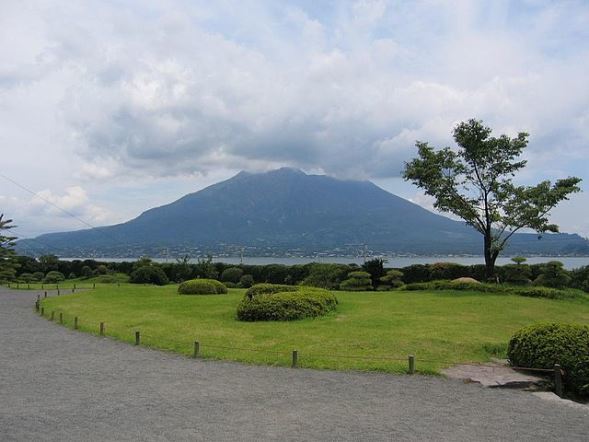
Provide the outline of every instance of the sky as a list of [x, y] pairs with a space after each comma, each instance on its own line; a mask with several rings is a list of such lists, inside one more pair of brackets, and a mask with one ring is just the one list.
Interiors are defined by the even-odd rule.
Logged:
[[162, 205], [242, 171], [263, 171], [285, 166], [346, 179], [367, 179], [396, 194], [431, 209], [432, 201], [400, 177], [404, 162], [415, 156], [417, 139], [441, 147], [453, 144], [452, 129], [458, 122], [473, 118], [481, 119], [498, 134], [530, 133], [526, 168], [517, 178], [518, 183], [529, 184], [575, 175], [584, 179], [581, 192], [551, 212], [562, 231], [589, 235], [589, 1], [495, 0], [361, 1], [187, 1], [176, 0], [132, 1], [0, 1], [0, 6], [0, 211], [16, 222], [18, 237], [125, 222], [151, 207]]

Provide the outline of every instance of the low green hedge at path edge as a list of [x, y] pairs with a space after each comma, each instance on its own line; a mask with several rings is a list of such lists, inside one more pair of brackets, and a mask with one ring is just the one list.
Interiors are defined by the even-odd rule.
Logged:
[[194, 340], [200, 341], [201, 357], [231, 360], [249, 363], [290, 366], [292, 350], [299, 350], [299, 366], [313, 368], [369, 370], [403, 373], [407, 370], [406, 355], [415, 354], [417, 371], [423, 373], [438, 373], [441, 368], [457, 363], [486, 361], [493, 356], [503, 356], [510, 338], [515, 331], [524, 326], [543, 321], [589, 323], [589, 299], [559, 300], [528, 298], [516, 296], [445, 291], [441, 292], [337, 292], [339, 303], [336, 310], [324, 317], [286, 322], [242, 322], [236, 320], [236, 308], [246, 290], [231, 288], [226, 296], [179, 296], [176, 285], [159, 287], [122, 284], [98, 287], [94, 290], [43, 299], [41, 303], [47, 318], [54, 310], [56, 321], [60, 312], [64, 313], [65, 326], [73, 327], [73, 317], [78, 316], [81, 331], [99, 334], [99, 322], [105, 322], [107, 336], [133, 343], [135, 330], [140, 330], [142, 345], [192, 356]]

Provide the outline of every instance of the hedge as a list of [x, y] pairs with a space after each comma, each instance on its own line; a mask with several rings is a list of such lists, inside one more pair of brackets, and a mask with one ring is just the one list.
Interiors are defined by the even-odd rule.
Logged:
[[254, 285], [247, 290], [245, 295], [248, 299], [252, 299], [259, 295], [264, 295], [277, 293], [282, 292], [291, 292], [298, 291], [298, 287], [289, 285], [275, 284], [263, 283]]
[[508, 346], [508, 357], [511, 364], [515, 366], [550, 369], [558, 362], [565, 371], [564, 383], [566, 387], [576, 394], [589, 395], [589, 326], [570, 324], [548, 323], [526, 327], [518, 331], [511, 339]]
[[[247, 293], [237, 307], [237, 318], [242, 321], [278, 321], [295, 320], [310, 317], [322, 316], [336, 308], [337, 300], [331, 292], [323, 289], [308, 287], [279, 286], [274, 288], [269, 284], [263, 284], [264, 287], [254, 286], [259, 288], [248, 295]], [[289, 291], [275, 291], [287, 287]]]
[[228, 291], [226, 286], [220, 282], [216, 280], [212, 279], [206, 279], [195, 279], [187, 281], [179, 285], [178, 290], [178, 294], [193, 295], [218, 294], [226, 294]]

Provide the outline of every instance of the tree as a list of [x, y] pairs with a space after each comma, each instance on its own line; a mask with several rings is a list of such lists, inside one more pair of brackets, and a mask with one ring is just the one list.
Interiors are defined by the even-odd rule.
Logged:
[[453, 134], [458, 147], [457, 151], [447, 147], [436, 151], [425, 142], [417, 142], [418, 157], [405, 164], [404, 175], [405, 180], [411, 181], [435, 199], [434, 207], [443, 212], [451, 213], [461, 218], [483, 235], [486, 278], [494, 277], [495, 260], [514, 234], [524, 228], [532, 229], [541, 234], [547, 232], [558, 232], [558, 226], [548, 223], [549, 211], [573, 193], [579, 192], [580, 178], [572, 177], [558, 180], [553, 184], [547, 180], [533, 186], [516, 185], [512, 182], [516, 173], [526, 166], [526, 161], [519, 158], [528, 144], [528, 133], [521, 132], [513, 139], [504, 134], [497, 138], [491, 136], [491, 129], [483, 125], [482, 121], [472, 119], [456, 126]]
[[4, 214], [0, 214], [0, 281], [9, 281], [15, 279], [17, 265], [15, 258], [15, 253], [14, 249], [16, 237], [6, 235], [3, 233], [17, 226], [15, 226], [10, 223], [14, 222], [10, 219], [4, 219]]

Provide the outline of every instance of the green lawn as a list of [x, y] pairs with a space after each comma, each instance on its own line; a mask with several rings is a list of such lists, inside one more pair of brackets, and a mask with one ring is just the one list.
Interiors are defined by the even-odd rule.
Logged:
[[195, 339], [200, 342], [202, 356], [260, 364], [289, 366], [292, 350], [299, 350], [299, 365], [305, 367], [406, 372], [408, 354], [415, 354], [417, 372], [437, 373], [440, 368], [456, 363], [487, 360], [492, 356], [503, 352], [512, 333], [523, 326], [542, 321], [589, 323], [589, 298], [574, 300], [548, 300], [507, 295], [473, 294], [462, 292], [336, 292], [340, 302], [336, 312], [322, 318], [288, 322], [268, 322], [246, 323], [235, 320], [236, 305], [243, 295], [244, 290], [234, 289], [227, 295], [197, 296], [179, 296], [175, 285], [159, 287], [123, 284], [117, 285], [99, 285], [93, 290], [44, 299], [42, 303], [47, 318], [54, 310], [56, 320], [63, 311], [66, 326], [73, 327], [73, 316], [79, 316], [80, 330], [97, 334], [100, 321], [106, 322], [106, 335], [133, 343], [135, 330], [141, 330], [142, 345], [191, 355]]

